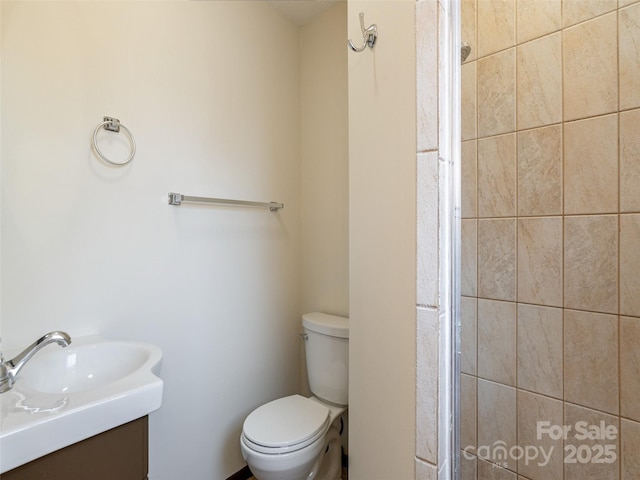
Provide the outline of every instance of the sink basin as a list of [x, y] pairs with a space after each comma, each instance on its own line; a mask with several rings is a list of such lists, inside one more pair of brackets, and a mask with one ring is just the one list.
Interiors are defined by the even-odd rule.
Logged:
[[163, 382], [158, 376], [162, 355], [158, 347], [146, 343], [107, 340], [100, 337], [74, 337], [70, 346], [62, 348], [54, 344], [43, 348], [21, 370], [12, 389], [0, 395], [0, 474], [49, 453], [151, 413], [160, 407], [162, 400]]
[[127, 376], [139, 369], [153, 356], [154, 350], [149, 345], [121, 342], [101, 342], [78, 345], [74, 341], [68, 348], [50, 348], [33, 357], [22, 370], [18, 378], [18, 382], [23, 383], [29, 388], [39, 392], [57, 394], [82, 392], [88, 390], [103, 387]]

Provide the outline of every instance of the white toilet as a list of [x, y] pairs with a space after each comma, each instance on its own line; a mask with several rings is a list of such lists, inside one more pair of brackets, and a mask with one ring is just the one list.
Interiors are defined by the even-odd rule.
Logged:
[[346, 410], [348, 403], [348, 344], [349, 330], [347, 318], [320, 313], [303, 314], [302, 320], [304, 331], [307, 370], [312, 397], [308, 398], [296, 395], [281, 398], [258, 407], [245, 420], [240, 441], [242, 454], [254, 476], [259, 480], [339, 480], [341, 476], [341, 464], [340, 417]]

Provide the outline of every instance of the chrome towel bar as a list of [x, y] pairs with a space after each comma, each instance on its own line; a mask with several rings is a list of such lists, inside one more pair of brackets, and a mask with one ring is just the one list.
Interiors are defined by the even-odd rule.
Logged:
[[269, 211], [276, 212], [280, 209], [284, 208], [284, 204], [275, 202], [258, 202], [237, 200], [213, 198], [190, 196], [183, 195], [179, 193], [174, 193], [170, 192], [168, 195], [168, 201], [169, 205], [180, 206], [183, 202], [213, 204], [222, 205], [241, 206], [256, 207], [269, 208]]

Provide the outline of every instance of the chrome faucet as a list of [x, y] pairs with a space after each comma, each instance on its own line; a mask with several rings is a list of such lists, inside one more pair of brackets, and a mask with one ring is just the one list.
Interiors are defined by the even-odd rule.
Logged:
[[53, 331], [40, 338], [14, 358], [5, 362], [0, 352], [0, 393], [4, 393], [12, 388], [18, 374], [27, 361], [41, 349], [51, 343], [56, 343], [63, 347], [67, 347], [71, 342], [71, 338], [67, 333], [59, 331]]

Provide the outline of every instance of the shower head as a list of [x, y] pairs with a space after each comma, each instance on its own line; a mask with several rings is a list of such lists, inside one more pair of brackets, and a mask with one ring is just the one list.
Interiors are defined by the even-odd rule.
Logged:
[[471, 47], [467, 42], [463, 42], [461, 48], [461, 60], [462, 64], [467, 59], [471, 52]]

